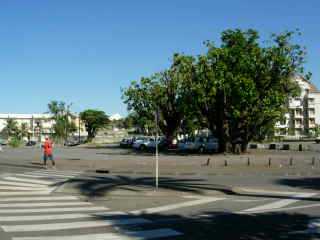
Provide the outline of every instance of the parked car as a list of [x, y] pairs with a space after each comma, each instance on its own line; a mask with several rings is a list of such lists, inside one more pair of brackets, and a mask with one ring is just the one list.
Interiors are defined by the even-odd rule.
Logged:
[[219, 142], [217, 138], [213, 137], [208, 137], [204, 146], [204, 151], [207, 152], [218, 152], [219, 148]]
[[68, 140], [64, 142], [64, 146], [76, 146], [81, 144], [77, 141]]
[[184, 141], [178, 143], [178, 149], [179, 151], [188, 152], [197, 152], [201, 153], [206, 152], [214, 152], [218, 151], [219, 146], [218, 141], [219, 140], [213, 137], [201, 137], [197, 136], [199, 137], [194, 137], [187, 139]]
[[136, 137], [131, 137], [133, 138], [126, 138], [122, 139], [120, 143], [120, 147], [124, 148], [128, 148], [132, 147], [133, 144], [136, 139]]
[[134, 142], [132, 146], [134, 148], [132, 149], [143, 151], [143, 150], [147, 150], [147, 146], [152, 142], [155, 142], [155, 139], [152, 137], [138, 137]]
[[178, 149], [179, 151], [188, 152], [204, 152], [204, 146], [205, 142], [204, 137], [193, 137], [186, 139], [186, 140], [179, 143], [178, 144]]
[[0, 138], [0, 145], [7, 145], [8, 143], [8, 141], [4, 139]]
[[[164, 137], [159, 137], [158, 140], [158, 149], [160, 150], [164, 150], [168, 148], [169, 144], [166, 138]], [[149, 143], [147, 145], [147, 149], [150, 151], [155, 151], [157, 142], [156, 142], [154, 138], [153, 140], [149, 141]]]
[[29, 141], [24, 145], [29, 146], [34, 146], [38, 143], [35, 141], [31, 140]]

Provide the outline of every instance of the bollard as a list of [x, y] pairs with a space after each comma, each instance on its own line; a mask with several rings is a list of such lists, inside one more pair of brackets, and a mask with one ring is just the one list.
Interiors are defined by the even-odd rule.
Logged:
[[227, 167], [228, 165], [227, 160], [225, 160], [224, 166]]
[[290, 161], [289, 162], [290, 166], [293, 166], [293, 157], [290, 157]]
[[268, 164], [269, 167], [271, 167], [271, 157], [269, 157]]
[[206, 165], [209, 166], [210, 164], [210, 158], [208, 158], [207, 161]]
[[250, 157], [248, 157], [247, 160], [247, 166], [250, 166]]
[[315, 166], [315, 157], [313, 157], [312, 160], [312, 166]]

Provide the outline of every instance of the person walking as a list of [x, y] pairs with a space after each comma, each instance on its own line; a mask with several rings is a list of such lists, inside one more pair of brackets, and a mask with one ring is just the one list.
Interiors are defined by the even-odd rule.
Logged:
[[50, 141], [49, 137], [46, 137], [45, 140], [44, 144], [42, 145], [43, 151], [43, 157], [44, 163], [44, 167], [47, 168], [47, 160], [50, 159], [52, 163], [53, 168], [55, 168], [55, 162], [53, 156], [53, 144], [51, 140]]

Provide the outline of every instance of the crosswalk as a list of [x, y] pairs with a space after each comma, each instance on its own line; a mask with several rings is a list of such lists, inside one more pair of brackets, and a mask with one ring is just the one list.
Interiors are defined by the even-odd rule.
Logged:
[[124, 212], [114, 211], [104, 206], [99, 206], [87, 201], [82, 200], [76, 196], [54, 193], [55, 188], [65, 181], [79, 176], [82, 172], [70, 171], [48, 170], [38, 170], [0, 177], [0, 226], [3, 232], [6, 232], [12, 240], [105, 240], [141, 240], [165, 238], [167, 239], [182, 235], [182, 233], [168, 228], [152, 228], [152, 221], [135, 215], [131, 215]]

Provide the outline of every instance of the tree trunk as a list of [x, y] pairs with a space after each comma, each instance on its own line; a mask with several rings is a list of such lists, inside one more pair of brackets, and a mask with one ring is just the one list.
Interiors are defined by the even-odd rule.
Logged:
[[221, 153], [226, 151], [227, 141], [227, 133], [228, 125], [226, 121], [225, 112], [225, 96], [224, 92], [220, 90], [220, 91], [217, 92], [216, 101], [216, 114], [215, 123], [216, 131], [215, 131], [217, 136], [216, 136], [219, 140], [219, 152], [221, 152]]

